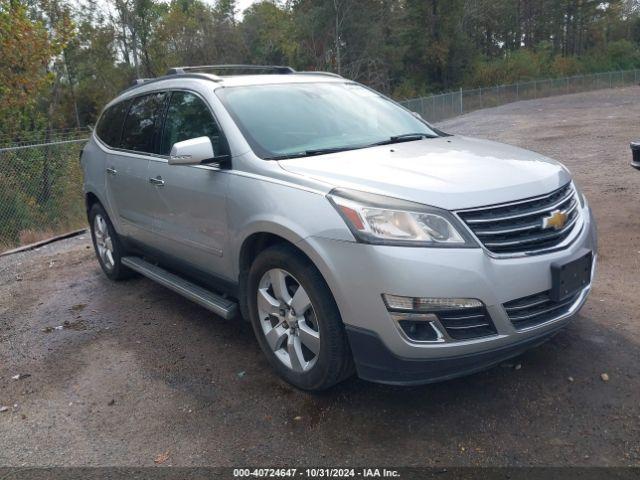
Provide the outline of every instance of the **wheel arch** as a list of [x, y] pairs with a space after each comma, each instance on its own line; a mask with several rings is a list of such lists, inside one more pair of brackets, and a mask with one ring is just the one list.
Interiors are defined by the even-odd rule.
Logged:
[[113, 225], [116, 232], [120, 233], [120, 226], [116, 217], [115, 219], [109, 204], [98, 194], [93, 190], [86, 190], [84, 195], [87, 218], [88, 219], [90, 210], [94, 204], [98, 204], [104, 209]]
[[103, 206], [104, 209], [104, 204], [100, 201], [99, 197], [93, 192], [89, 191], [85, 193], [85, 202], [86, 212], [88, 213], [93, 205], [97, 203]]
[[262, 228], [245, 236], [241, 242], [237, 257], [238, 273], [239, 299], [240, 309], [243, 317], [248, 320], [247, 287], [247, 280], [249, 270], [254, 259], [264, 250], [274, 245], [286, 245], [293, 249], [306, 260], [317, 268], [335, 299], [335, 295], [325, 274], [325, 266], [315, 252], [309, 251], [309, 247], [300, 236], [291, 230], [279, 228], [277, 229]]

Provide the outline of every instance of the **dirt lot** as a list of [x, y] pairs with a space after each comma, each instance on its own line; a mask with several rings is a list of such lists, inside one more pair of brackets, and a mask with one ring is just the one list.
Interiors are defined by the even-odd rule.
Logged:
[[[152, 465], [164, 453], [165, 465], [474, 465], [640, 465], [640, 331], [638, 289], [640, 281], [640, 172], [629, 168], [629, 140], [640, 136], [640, 87], [523, 102], [470, 114], [441, 125], [447, 131], [489, 138], [530, 148], [561, 160], [570, 167], [594, 208], [600, 230], [600, 259], [596, 285], [581, 315], [556, 338], [512, 363], [459, 380], [417, 388], [398, 388], [372, 384], [353, 379], [320, 396], [301, 393], [280, 382], [269, 370], [247, 324], [221, 321], [205, 310], [143, 278], [117, 284], [109, 282], [100, 271], [86, 236], [60, 242], [35, 251], [0, 259], [0, 404], [10, 407], [0, 415], [0, 465]], [[31, 375], [14, 381], [16, 375]]]

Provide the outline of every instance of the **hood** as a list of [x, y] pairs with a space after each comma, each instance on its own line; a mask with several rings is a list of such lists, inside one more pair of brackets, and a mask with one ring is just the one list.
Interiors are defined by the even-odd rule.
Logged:
[[566, 184], [571, 178], [567, 169], [557, 162], [534, 152], [495, 142], [456, 136], [451, 136], [402, 143], [305, 158], [282, 160], [278, 163], [286, 171], [311, 178], [333, 186], [371, 192], [452, 210], [501, 203], [545, 194]]

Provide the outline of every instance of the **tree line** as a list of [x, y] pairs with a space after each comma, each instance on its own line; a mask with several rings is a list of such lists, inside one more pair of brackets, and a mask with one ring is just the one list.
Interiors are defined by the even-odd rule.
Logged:
[[236, 63], [290, 65], [299, 70], [328, 70], [368, 85], [400, 99], [456, 88], [486, 86], [540, 78], [640, 67], [640, 0], [395, 0], [265, 0], [255, 3], [240, 15], [235, 0], [51, 0], [0, 0], [0, 137], [17, 138], [25, 131], [60, 129], [92, 125], [104, 104], [137, 78], [162, 76], [171, 66]]

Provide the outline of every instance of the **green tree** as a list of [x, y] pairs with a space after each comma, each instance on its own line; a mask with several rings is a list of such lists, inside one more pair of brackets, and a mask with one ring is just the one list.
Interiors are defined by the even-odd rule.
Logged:
[[246, 62], [253, 64], [266, 64], [285, 65], [291, 62], [293, 53], [295, 49], [295, 44], [292, 40], [293, 19], [290, 11], [282, 8], [269, 1], [263, 1], [252, 5], [245, 13], [240, 27], [243, 41], [247, 51]]
[[39, 101], [52, 84], [54, 79], [47, 67], [52, 57], [59, 51], [58, 46], [52, 43], [45, 25], [42, 21], [29, 18], [26, 6], [17, 1], [0, 0], [0, 132], [4, 138], [15, 136], [21, 131], [42, 128], [44, 121], [43, 111], [39, 107]]

